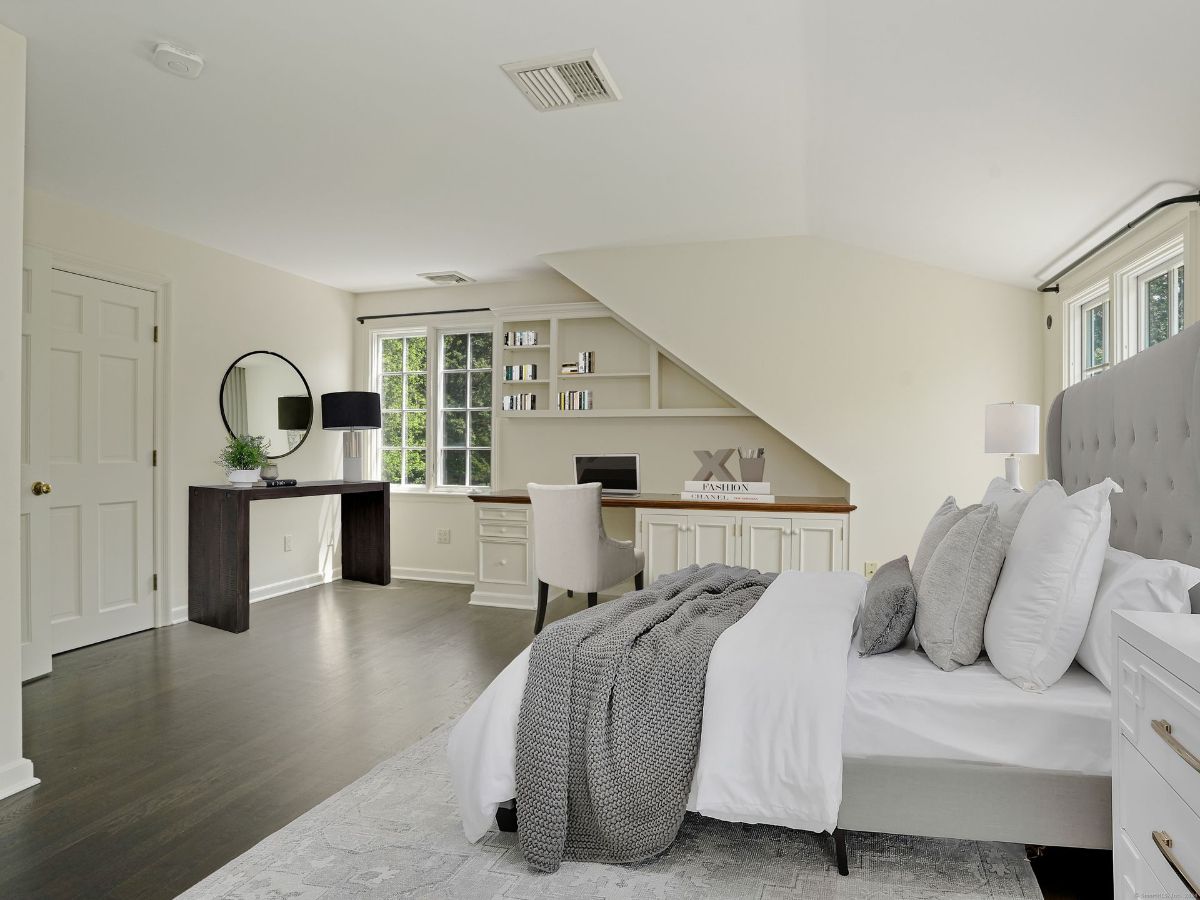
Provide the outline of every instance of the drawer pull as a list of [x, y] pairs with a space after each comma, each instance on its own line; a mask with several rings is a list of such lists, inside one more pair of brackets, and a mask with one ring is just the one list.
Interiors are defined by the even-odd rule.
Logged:
[[1164, 858], [1175, 874], [1188, 889], [1196, 900], [1200, 900], [1200, 885], [1191, 879], [1181, 866], [1173, 851], [1173, 839], [1166, 831], [1156, 830], [1151, 833], [1155, 844]]
[[1171, 723], [1163, 719], [1156, 719], [1151, 721], [1153, 730], [1167, 743], [1169, 747], [1196, 771], [1200, 773], [1200, 757], [1198, 757], [1186, 747], [1173, 735]]

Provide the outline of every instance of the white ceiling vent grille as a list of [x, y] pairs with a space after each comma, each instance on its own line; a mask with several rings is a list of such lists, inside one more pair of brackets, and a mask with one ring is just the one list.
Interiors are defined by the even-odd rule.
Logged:
[[460, 272], [454, 271], [446, 271], [444, 272], [421, 273], [416, 276], [426, 280], [436, 285], [458, 285], [471, 283], [475, 280], [467, 276]]
[[595, 49], [502, 65], [503, 69], [535, 108], [540, 112], [621, 100], [620, 93]]

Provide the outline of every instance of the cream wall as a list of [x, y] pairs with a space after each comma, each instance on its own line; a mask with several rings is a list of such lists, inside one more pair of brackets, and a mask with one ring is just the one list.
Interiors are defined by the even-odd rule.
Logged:
[[10, 424], [21, 421], [22, 217], [24, 182], [25, 78], [26, 44], [24, 37], [0, 26], [0, 341], [0, 420], [9, 424], [0, 443], [0, 509], [6, 511], [0, 519], [0, 570], [8, 587], [0, 591], [0, 798], [35, 784], [31, 762], [23, 758], [21, 704], [20, 589], [19, 521], [20, 433]]
[[[850, 521], [852, 566], [913, 553], [928, 517], [947, 493], [976, 503], [989, 479], [1002, 472], [1001, 459], [983, 454], [983, 408], [994, 401], [1040, 402], [1042, 395], [1043, 350], [1038, 328], [1042, 306], [1035, 293], [821, 239], [789, 237], [556, 253], [544, 260], [850, 483], [851, 500], [860, 506]], [[1024, 459], [1022, 473], [1027, 484], [1041, 476], [1041, 459]]]
[[[31, 190], [26, 195], [26, 241], [63, 253], [86, 258], [102, 265], [164, 278], [168, 283], [168, 309], [162, 343], [169, 365], [165, 447], [160, 446], [160, 459], [165, 466], [169, 511], [167, 540], [168, 580], [161, 579], [173, 618], [186, 619], [188, 485], [219, 483], [224, 474], [213, 462], [226, 437], [218, 407], [219, 386], [226, 367], [244, 351], [271, 349], [291, 359], [307, 377], [314, 395], [351, 388], [354, 332], [352, 295], [178, 237], [144, 227]], [[254, 503], [251, 507], [251, 588], [255, 599], [314, 583], [329, 572], [331, 557], [328, 545], [336, 540], [336, 498], [305, 498]], [[340, 475], [340, 434], [315, 429], [300, 451], [279, 462], [282, 476], [308, 480]], [[283, 535], [293, 534], [293, 552], [283, 552]]]
[[[643, 490], [654, 492], [677, 492], [698, 466], [691, 450], [733, 446], [759, 446], [767, 448], [767, 475], [777, 493], [814, 496], [845, 496], [847, 484], [774, 429], [754, 417], [694, 417], [569, 420], [498, 418], [496, 428], [499, 456], [494, 484], [499, 488], [520, 488], [530, 481], [569, 482], [574, 479], [572, 455], [583, 452], [640, 452]], [[473, 581], [475, 544], [472, 503], [464, 496], [395, 493], [392, 498], [392, 560], [398, 574], [419, 574], [452, 580]], [[552, 273], [547, 277], [528, 281], [358, 295], [356, 315], [482, 307], [503, 311], [504, 307], [592, 300], [572, 283]], [[633, 515], [628, 511], [606, 511], [606, 525], [615, 538], [632, 538]], [[366, 327], [359, 339], [360, 374], [365, 378], [367, 354]], [[436, 544], [436, 530], [450, 528], [451, 544]]]

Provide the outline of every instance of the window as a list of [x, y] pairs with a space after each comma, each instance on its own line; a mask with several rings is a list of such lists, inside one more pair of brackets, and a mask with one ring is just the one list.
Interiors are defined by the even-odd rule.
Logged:
[[1136, 279], [1139, 310], [1140, 348], [1144, 349], [1165, 340], [1179, 331], [1184, 323], [1184, 265], [1180, 256], [1137, 275]]
[[480, 329], [446, 330], [424, 328], [409, 331], [377, 333], [375, 348], [375, 382], [382, 399], [383, 418], [379, 452], [381, 478], [406, 488], [465, 488], [490, 486], [493, 462], [492, 429], [493, 407], [492, 331]]
[[1080, 305], [1082, 344], [1081, 377], [1087, 379], [1110, 366], [1109, 343], [1110, 302], [1107, 293], [1087, 301]]

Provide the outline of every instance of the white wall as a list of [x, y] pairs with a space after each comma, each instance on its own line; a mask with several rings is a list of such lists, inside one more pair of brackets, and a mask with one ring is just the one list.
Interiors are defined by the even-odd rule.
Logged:
[[[22, 218], [24, 183], [25, 83], [26, 42], [22, 36], [0, 26], [0, 341], [0, 420], [9, 423], [21, 422]], [[20, 430], [9, 426], [0, 440], [0, 515], [0, 569], [7, 587], [0, 591], [0, 798], [35, 784], [32, 765], [22, 754], [20, 614], [20, 570], [18, 512], [20, 505]]]
[[[544, 257], [547, 262], [849, 482], [852, 501], [860, 506], [850, 521], [852, 566], [913, 553], [928, 517], [948, 493], [976, 503], [989, 479], [1002, 471], [1001, 459], [983, 454], [983, 407], [994, 401], [1042, 401], [1041, 303], [1035, 293], [821, 239], [789, 237], [556, 253]], [[1026, 483], [1041, 477], [1041, 459], [1025, 459], [1022, 469]]]
[[[168, 542], [169, 578], [164, 585], [175, 618], [186, 618], [187, 578], [187, 486], [222, 482], [223, 473], [213, 462], [226, 437], [217, 403], [220, 383], [227, 366], [242, 353], [258, 349], [273, 350], [291, 359], [305, 375], [318, 403], [320, 394], [352, 387], [354, 336], [350, 294], [177, 237], [144, 227], [32, 190], [26, 197], [26, 241], [107, 265], [159, 276], [169, 280], [169, 316], [162, 343], [169, 360], [167, 449], [159, 458], [166, 466], [170, 509]], [[252, 503], [251, 588], [255, 598], [313, 583], [330, 563], [328, 544], [336, 538], [336, 498], [307, 498]], [[315, 429], [300, 451], [280, 461], [281, 476], [310, 480], [340, 476], [341, 434]], [[283, 553], [283, 534], [294, 535], [294, 551]]]

